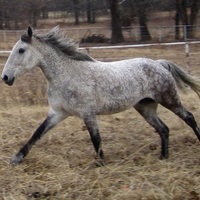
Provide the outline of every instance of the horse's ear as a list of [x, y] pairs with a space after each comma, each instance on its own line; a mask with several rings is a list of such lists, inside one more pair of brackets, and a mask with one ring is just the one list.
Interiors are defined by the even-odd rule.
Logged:
[[28, 36], [31, 38], [33, 34], [32, 30], [29, 26], [28, 28]]
[[33, 37], [33, 32], [31, 28], [29, 26], [28, 28], [23, 34], [21, 37], [21, 39], [23, 42], [27, 42], [30, 43], [31, 41], [32, 35]]

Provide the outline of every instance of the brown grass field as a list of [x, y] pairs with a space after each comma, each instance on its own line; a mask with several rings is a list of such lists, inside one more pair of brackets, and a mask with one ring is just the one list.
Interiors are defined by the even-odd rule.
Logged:
[[[91, 200], [95, 199], [104, 200], [200, 200], [200, 144], [192, 130], [180, 119], [171, 112], [160, 106], [158, 111], [160, 118], [170, 127], [170, 157], [166, 160], [160, 160], [160, 139], [157, 133], [143, 119], [134, 109], [113, 115], [105, 116], [99, 116], [99, 124], [107, 165], [102, 167], [97, 167], [96, 155], [87, 131], [83, 130], [83, 122], [79, 119], [72, 117], [62, 122], [44, 136], [33, 148], [20, 166], [13, 166], [9, 164], [11, 157], [24, 145], [41, 122], [45, 119], [48, 109], [47, 99], [45, 94], [46, 86], [46, 81], [40, 70], [36, 69], [21, 77], [12, 87], [6, 86], [1, 80], [0, 85], [1, 94], [0, 99], [0, 178], [0, 200], [30, 200], [35, 199], [44, 200]], [[134, 49], [106, 50], [93, 51], [89, 52], [94, 58], [102, 60], [114, 60], [133, 57], [147, 57], [155, 59], [165, 58], [175, 62], [186, 69], [186, 59], [184, 53], [184, 46], [165, 46]], [[184, 94], [180, 92], [181, 99], [185, 107], [194, 115], [200, 126], [200, 107], [199, 100], [196, 94], [189, 90]], [[199, 62], [199, 45], [192, 45], [190, 58], [191, 74], [200, 77]], [[0, 62], [5, 63], [6, 57], [1, 55]]]

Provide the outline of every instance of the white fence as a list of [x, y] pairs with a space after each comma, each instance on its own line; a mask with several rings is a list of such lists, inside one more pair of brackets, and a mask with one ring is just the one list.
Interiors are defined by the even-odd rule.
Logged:
[[[200, 47], [196, 48], [194, 47], [199, 46], [200, 42], [200, 41], [191, 41], [189, 42], [183, 42], [161, 43], [141, 44], [127, 45], [109, 46], [87, 47], [80, 47], [79, 49], [80, 51], [84, 51], [86, 52], [98, 60], [105, 61], [109, 61], [127, 59], [137, 57], [146, 57], [154, 59], [167, 59], [172, 61], [174, 60], [179, 63], [177, 64], [183, 65], [183, 63], [185, 63], [184, 65], [189, 72], [190, 72], [190, 66], [199, 65], [200, 61], [197, 60], [200, 56]], [[7, 57], [8, 55], [11, 51], [7, 50], [5, 51], [1, 50], [0, 53], [1, 57]], [[6, 63], [1, 63], [0, 65], [4, 65]], [[115, 51], [114, 55], [113, 51]]]

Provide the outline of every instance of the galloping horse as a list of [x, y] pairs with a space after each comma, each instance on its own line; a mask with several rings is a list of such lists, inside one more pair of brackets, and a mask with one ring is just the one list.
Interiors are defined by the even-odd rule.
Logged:
[[200, 141], [200, 131], [192, 114], [183, 107], [176, 89], [180, 86], [189, 85], [200, 97], [200, 81], [187, 73], [179, 67], [173, 63], [165, 60], [160, 60], [156, 61], [145, 58], [140, 58], [111, 62], [101, 62], [94, 59], [88, 55], [78, 51], [76, 43], [67, 37], [64, 31], [60, 31], [57, 26], [45, 34], [35, 34], [30, 27], [29, 27], [14, 46], [1, 75], [3, 81], [10, 86], [13, 85], [14, 81], [34, 67], [39, 66], [47, 79], [48, 89], [47, 91], [50, 108], [47, 116], [43, 123], [39, 126], [31, 138], [19, 151], [11, 160], [12, 164], [20, 164], [38, 139], [39, 139], [48, 131], [61, 121], [70, 116], [77, 116], [83, 120], [90, 134], [92, 142], [96, 151], [100, 158], [105, 159], [101, 145], [101, 140], [96, 116], [100, 115], [116, 113], [134, 107], [152, 127], [154, 127], [161, 137], [161, 158], [168, 158], [168, 145], [169, 129], [161, 120], [157, 115], [157, 106], [160, 104], [173, 112], [192, 128]]

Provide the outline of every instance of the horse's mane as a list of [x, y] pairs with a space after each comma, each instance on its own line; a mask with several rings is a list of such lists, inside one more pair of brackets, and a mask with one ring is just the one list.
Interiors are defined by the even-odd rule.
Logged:
[[87, 54], [83, 53], [78, 51], [78, 43], [71, 39], [67, 37], [67, 35], [65, 31], [61, 31], [58, 26], [56, 26], [48, 32], [44, 34], [34, 34], [34, 37], [46, 43], [52, 44], [53, 46], [58, 48], [59, 49], [71, 58], [76, 60], [85, 61], [95, 61], [94, 59]]

